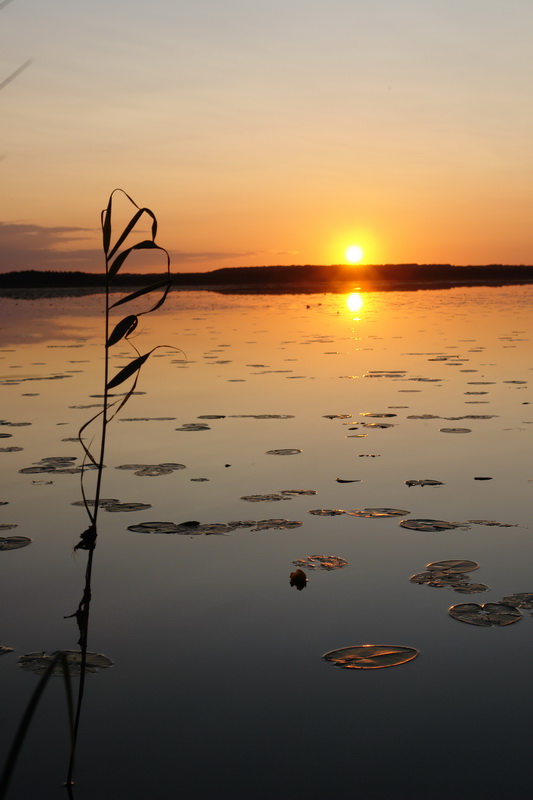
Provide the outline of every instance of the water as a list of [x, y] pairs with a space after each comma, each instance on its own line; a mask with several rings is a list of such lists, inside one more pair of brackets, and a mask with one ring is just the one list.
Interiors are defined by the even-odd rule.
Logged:
[[[525, 798], [530, 796], [530, 671], [533, 621], [527, 610], [518, 624], [487, 629], [459, 623], [446, 613], [452, 604], [496, 602], [506, 595], [533, 591], [531, 523], [531, 354], [533, 286], [386, 293], [261, 296], [174, 292], [163, 309], [142, 319], [135, 345], [144, 353], [160, 342], [183, 350], [158, 349], [145, 367], [134, 395], [110, 427], [103, 497], [152, 504], [146, 511], [100, 514], [88, 648], [112, 658], [114, 667], [88, 677], [78, 753], [76, 799], [157, 798], [325, 798], [337, 793], [364, 798], [414, 797]], [[2, 301], [1, 389], [3, 422], [32, 424], [0, 427], [0, 446], [23, 449], [0, 453], [3, 481], [0, 522], [19, 526], [0, 533], [32, 537], [31, 546], [1, 553], [4, 614], [0, 642], [15, 649], [0, 658], [3, 691], [2, 740], [6, 750], [38, 678], [18, 668], [17, 659], [25, 653], [76, 647], [78, 631], [72, 618], [82, 594], [86, 555], [72, 550], [88, 523], [80, 499], [79, 474], [19, 473], [51, 456], [81, 456], [75, 437], [80, 426], [97, 411], [101, 389], [102, 296]], [[8, 798], [62, 798], [69, 746], [63, 681], [50, 681], [27, 739]], [[363, 643], [412, 646], [421, 652], [413, 662], [389, 670], [343, 670], [321, 659], [328, 650]], [[304, 523], [299, 528], [263, 530], [236, 529], [226, 535], [140, 534], [126, 528], [147, 521], [218, 523], [274, 518]], [[462, 558], [481, 564], [470, 577], [491, 590], [470, 596], [409, 582], [430, 561]], [[288, 586], [294, 560], [313, 554], [337, 555], [350, 562], [342, 570], [308, 572], [309, 583], [302, 592]], [[398, 524], [404, 518], [496, 522], [436, 532], [409, 531]], [[407, 514], [384, 519], [311, 515], [313, 509], [351, 510], [377, 507], [401, 508]], [[140, 477], [118, 465], [180, 463], [187, 468], [156, 477]], [[273, 502], [250, 503], [241, 498], [295, 489], [317, 491]], [[117, 370], [136, 354], [120, 343], [112, 367]], [[408, 488], [406, 480], [436, 479], [444, 485]], [[209, 425], [209, 430], [175, 430], [195, 421]], [[278, 448], [300, 450], [292, 455], [267, 455]], [[441, 428], [468, 428], [469, 433], [445, 433]], [[391, 428], [364, 427], [381, 421]]]

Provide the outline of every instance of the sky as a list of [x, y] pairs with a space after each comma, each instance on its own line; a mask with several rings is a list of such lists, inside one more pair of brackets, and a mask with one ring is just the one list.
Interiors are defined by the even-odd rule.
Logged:
[[46, 0], [0, 0], [0, 270], [41, 269], [98, 271], [103, 268], [99, 214], [114, 187], [122, 187], [139, 205], [151, 208], [159, 219], [158, 244], [170, 250], [174, 272], [206, 271], [222, 267], [343, 263], [349, 245], [362, 247], [365, 263], [533, 264], [533, 47], [533, 2], [529, 0], [169, 0]]

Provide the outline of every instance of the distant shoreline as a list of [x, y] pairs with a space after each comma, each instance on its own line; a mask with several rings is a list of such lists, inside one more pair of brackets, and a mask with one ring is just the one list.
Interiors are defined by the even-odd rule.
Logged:
[[[533, 266], [490, 265], [480, 266], [455, 266], [447, 264], [420, 265], [416, 264], [387, 264], [354, 266], [340, 265], [324, 266], [314, 265], [292, 266], [273, 266], [219, 269], [203, 273], [174, 273], [171, 277], [173, 290], [202, 291], [230, 294], [276, 294], [343, 293], [359, 288], [363, 291], [411, 291], [473, 286], [501, 286], [533, 283]], [[0, 274], [0, 297], [27, 298], [94, 294], [103, 291], [105, 283], [104, 275], [99, 273], [44, 271], [30, 270]], [[112, 291], [123, 292], [163, 279], [167, 276], [159, 273], [131, 274], [126, 273], [115, 276]]]

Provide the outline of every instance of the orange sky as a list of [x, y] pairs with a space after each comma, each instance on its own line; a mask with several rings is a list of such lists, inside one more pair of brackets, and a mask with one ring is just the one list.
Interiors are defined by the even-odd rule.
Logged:
[[[157, 214], [160, 224], [159, 243], [171, 250], [173, 271], [201, 271], [223, 267], [271, 264], [340, 263], [349, 244], [362, 246], [366, 262], [533, 263], [533, 107], [531, 103], [533, 6], [529, 0], [451, 0], [429, 3], [425, 0], [253, 0], [154, 0], [149, 6], [136, 0], [94, 0], [90, 4], [13, 0], [0, 7], [0, 69], [2, 125], [0, 129], [0, 269], [101, 269], [99, 214], [113, 188], [120, 186]], [[6, 79], [30, 58], [32, 62], [12, 82]]]

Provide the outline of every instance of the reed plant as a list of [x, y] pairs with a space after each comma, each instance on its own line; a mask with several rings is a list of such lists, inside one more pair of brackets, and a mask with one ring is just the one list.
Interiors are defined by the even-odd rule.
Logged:
[[[75, 618], [79, 634], [78, 643], [80, 650], [79, 681], [76, 701], [74, 704], [71, 682], [71, 671], [66, 650], [57, 651], [51, 661], [31, 697], [14, 738], [0, 780], [0, 800], [4, 800], [27, 732], [34, 718], [40, 699], [49, 680], [60, 669], [65, 681], [71, 744], [65, 784], [69, 798], [73, 798], [74, 769], [87, 669], [88, 637], [94, 552], [97, 540], [97, 525], [100, 506], [103, 473], [105, 462], [108, 426], [134, 393], [142, 367], [157, 348], [171, 345], [159, 345], [142, 354], [131, 338], [138, 326], [140, 316], [156, 311], [165, 301], [171, 286], [170, 254], [156, 243], [157, 219], [149, 208], [139, 207], [131, 197], [121, 189], [115, 189], [111, 194], [107, 205], [101, 214], [101, 222], [105, 263], [105, 295], [103, 399], [101, 409], [80, 427], [78, 436], [83, 452], [80, 487], [89, 524], [74, 547], [75, 551], [88, 551], [83, 593], [75, 612], [64, 618]], [[112, 302], [113, 282], [131, 254], [141, 250], [157, 250], [163, 254], [166, 264], [166, 273], [164, 277]], [[135, 357], [114, 376], [110, 378], [110, 356], [113, 347], [126, 340], [135, 353]], [[113, 224], [115, 195], [121, 194], [135, 210], [126, 225], [116, 235]], [[153, 304], [144, 310], [127, 315], [111, 326], [111, 311], [118, 307], [151, 296]], [[85, 486], [88, 474], [95, 475], [94, 499], [88, 500]], [[96, 424], [99, 432], [87, 445], [84, 438]], [[112, 390], [124, 384], [128, 388], [116, 399]], [[141, 232], [147, 219], [149, 223], [148, 237]], [[157, 300], [153, 302], [154, 293], [159, 293]]]

